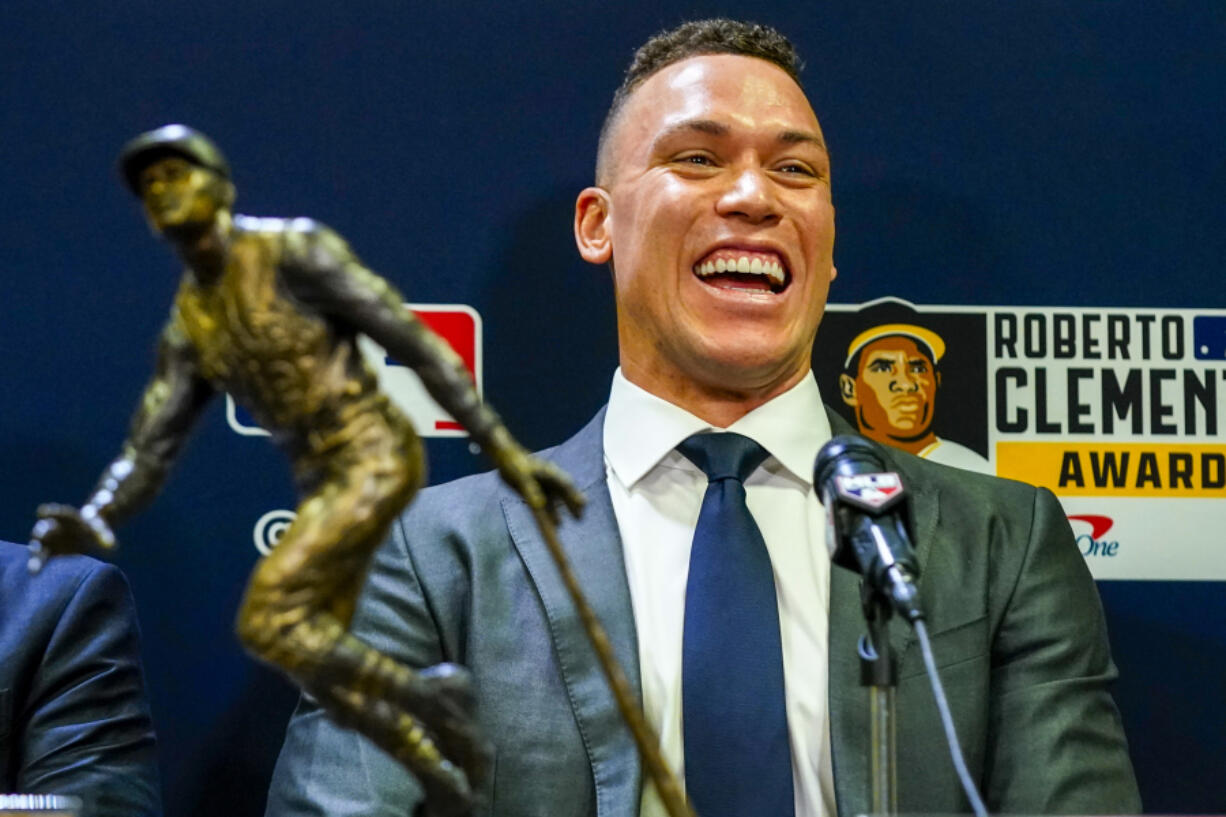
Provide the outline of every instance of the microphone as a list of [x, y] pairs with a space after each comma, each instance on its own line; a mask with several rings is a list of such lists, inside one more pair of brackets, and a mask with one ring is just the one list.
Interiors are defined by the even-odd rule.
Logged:
[[898, 473], [886, 471], [884, 463], [873, 444], [858, 435], [840, 435], [827, 442], [818, 453], [815, 464], [814, 483], [827, 514], [827, 543], [833, 563], [861, 574], [871, 589], [889, 600], [895, 611], [912, 623], [923, 618], [914, 582], [920, 571], [910, 542], [905, 488]]
[[[914, 581], [918, 576], [918, 565], [910, 543], [908, 509], [904, 487], [898, 473], [888, 471], [874, 444], [857, 435], [841, 435], [830, 440], [817, 454], [813, 481], [827, 513], [827, 539], [833, 563], [860, 573], [878, 601], [883, 599], [914, 627], [957, 775], [976, 816], [988, 817], [982, 799], [964, 761], [949, 706], [938, 675]], [[893, 695], [882, 695], [881, 688], [894, 686], [892, 649], [880, 654], [862, 637], [860, 648], [862, 684], [872, 688], [871, 717], [876, 720], [872, 737], [874, 799], [879, 791], [894, 791], [890, 780], [893, 767]], [[879, 748], [888, 745], [886, 762], [879, 761]], [[883, 628], [888, 609], [877, 620], [877, 627]], [[874, 619], [865, 606], [871, 633]], [[883, 718], [879, 713], [883, 705], [889, 714]]]

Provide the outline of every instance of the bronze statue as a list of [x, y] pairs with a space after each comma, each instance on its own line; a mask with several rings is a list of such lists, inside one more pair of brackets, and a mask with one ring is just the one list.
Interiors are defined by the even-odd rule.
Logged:
[[169, 241], [186, 267], [168, 321], [161, 335], [156, 371], [144, 394], [121, 453], [81, 509], [44, 504], [32, 534], [32, 571], [53, 555], [88, 546], [114, 548], [113, 527], [151, 500], [203, 407], [219, 391], [228, 392], [256, 418], [290, 459], [300, 499], [296, 520], [252, 574], [236, 623], [241, 641], [253, 655], [283, 670], [340, 722], [363, 733], [419, 777], [435, 814], [466, 814], [483, 774], [487, 751], [472, 722], [469, 677], [462, 668], [447, 663], [416, 672], [355, 639], [347, 631], [371, 554], [423, 481], [423, 447], [409, 422], [382, 392], [356, 346], [361, 332], [416, 371], [432, 395], [491, 457], [504, 478], [539, 514], [556, 522], [558, 501], [577, 515], [584, 500], [561, 470], [522, 449], [492, 410], [482, 404], [457, 354], [411, 314], [392, 285], [363, 266], [338, 234], [310, 219], [255, 218], [231, 213], [235, 192], [226, 158], [206, 136], [182, 125], [169, 125], [136, 137], [121, 151], [120, 168], [127, 186], [141, 199], [151, 227]]

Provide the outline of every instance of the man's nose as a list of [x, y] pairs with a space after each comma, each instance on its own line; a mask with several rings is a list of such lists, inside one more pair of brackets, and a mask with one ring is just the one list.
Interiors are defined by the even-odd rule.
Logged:
[[722, 215], [733, 217], [740, 217], [756, 223], [774, 220], [779, 218], [778, 202], [771, 182], [762, 168], [756, 166], [741, 169], [732, 176], [731, 183], [727, 190], [721, 195], [717, 205], [718, 212]]
[[906, 391], [907, 392], [914, 392], [918, 390], [918, 381], [909, 373], [905, 371], [896, 375], [890, 382], [890, 390], [894, 392]]

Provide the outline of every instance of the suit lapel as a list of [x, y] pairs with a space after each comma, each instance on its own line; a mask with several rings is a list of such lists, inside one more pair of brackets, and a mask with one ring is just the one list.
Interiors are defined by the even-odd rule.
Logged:
[[[528, 507], [517, 497], [507, 496], [501, 501], [508, 529], [546, 613], [558, 663], [592, 768], [598, 817], [636, 813], [640, 794], [640, 767], [637, 750], [621, 717], [571, 599]], [[582, 431], [546, 455], [567, 472], [589, 501], [581, 520], [565, 519], [558, 532], [565, 553], [587, 599], [607, 633], [617, 659], [641, 705], [641, 685], [636, 632], [621, 543], [606, 480], [602, 444], [604, 409]]]
[[[927, 561], [932, 548], [939, 515], [939, 492], [935, 487], [916, 476], [906, 455], [885, 447], [880, 447], [887, 466], [898, 473], [909, 495], [912, 543], [918, 567], [917, 587], [923, 592]], [[896, 615], [890, 622], [890, 639], [900, 661], [905, 653], [916, 640], [912, 627]]]
[[[829, 628], [829, 711], [837, 811], [844, 817], [869, 811], [869, 737], [868, 696], [860, 681], [857, 641], [867, 628], [862, 611], [859, 574], [832, 565]], [[913, 543], [920, 574], [919, 585], [922, 595], [925, 569], [939, 518], [939, 496], [937, 490], [916, 477], [908, 462], [909, 456], [883, 446], [877, 446], [888, 468], [898, 472], [910, 496]], [[889, 624], [889, 639], [899, 663], [914, 640], [913, 630], [896, 615]], [[841, 416], [827, 409], [833, 435], [856, 433]]]

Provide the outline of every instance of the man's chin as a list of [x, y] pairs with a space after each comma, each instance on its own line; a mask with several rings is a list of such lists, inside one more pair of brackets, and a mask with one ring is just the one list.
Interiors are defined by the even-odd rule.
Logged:
[[915, 437], [925, 432], [927, 428], [921, 412], [917, 411], [903, 413], [888, 417], [888, 424], [894, 433], [902, 437]]
[[715, 387], [737, 392], [758, 393], [766, 391], [781, 392], [798, 382], [809, 370], [808, 361], [781, 359], [779, 355], [763, 352], [756, 354], [743, 349], [727, 350], [722, 354], [709, 354], [699, 362], [702, 378]]

